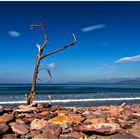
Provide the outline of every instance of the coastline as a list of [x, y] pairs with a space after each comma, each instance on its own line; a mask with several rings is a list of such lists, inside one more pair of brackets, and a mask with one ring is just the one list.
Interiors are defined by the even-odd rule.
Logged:
[[140, 104], [131, 104], [131, 105], [124, 103], [120, 105], [101, 106], [79, 107], [67, 107], [55, 105], [50, 105], [46, 103], [35, 103], [31, 105], [22, 105], [11, 107], [4, 107], [0, 106], [0, 138], [9, 139], [31, 139], [29, 138], [38, 139], [81, 139], [79, 138], [86, 139], [126, 139], [140, 139], [140, 132], [139, 134], [140, 127]]

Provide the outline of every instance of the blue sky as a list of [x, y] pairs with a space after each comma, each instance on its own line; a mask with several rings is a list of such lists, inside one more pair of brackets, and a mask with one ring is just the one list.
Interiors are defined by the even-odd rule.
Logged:
[[[45, 25], [49, 42], [43, 53], [51, 51], [64, 46], [73, 40], [71, 33], [74, 32], [77, 39], [77, 43], [75, 46], [53, 55], [46, 58], [41, 62], [40, 68], [45, 67], [54, 62], [56, 67], [52, 69], [53, 81], [58, 83], [72, 81], [90, 81], [100, 79], [123, 77], [140, 77], [140, 6], [140, 2], [0, 2], [0, 83], [31, 83], [37, 52], [36, 43], [40, 44], [44, 41], [40, 30], [31, 30], [29, 26], [33, 23], [37, 24], [41, 21]], [[49, 79], [45, 70], [38, 74], [41, 79]]]

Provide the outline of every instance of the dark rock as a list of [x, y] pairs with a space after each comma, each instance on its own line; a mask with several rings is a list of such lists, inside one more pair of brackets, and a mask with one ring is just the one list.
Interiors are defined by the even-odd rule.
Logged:
[[5, 114], [7, 115], [0, 116], [0, 123], [6, 123], [13, 120], [14, 118], [15, 117], [11, 114]]
[[77, 139], [84, 138], [85, 135], [83, 133], [79, 132], [75, 132], [77, 131], [65, 134], [61, 134], [59, 137], [59, 139]]
[[5, 123], [0, 123], [0, 135], [5, 133], [9, 130], [9, 126]]
[[18, 137], [18, 135], [16, 134], [4, 134], [3, 137], [3, 139], [17, 139]]
[[15, 132], [17, 134], [27, 134], [29, 131], [26, 126], [27, 125], [21, 124], [14, 124], [16, 125], [12, 125], [11, 127], [14, 133]]
[[54, 112], [59, 109], [59, 106], [51, 106], [50, 111]]
[[9, 113], [13, 112], [13, 109], [10, 107], [5, 107], [4, 110], [5, 113]]
[[120, 128], [118, 124], [114, 123], [99, 123], [101, 124], [89, 125], [80, 125], [73, 127], [73, 130], [87, 132], [95, 132], [105, 134], [112, 134], [120, 131]]

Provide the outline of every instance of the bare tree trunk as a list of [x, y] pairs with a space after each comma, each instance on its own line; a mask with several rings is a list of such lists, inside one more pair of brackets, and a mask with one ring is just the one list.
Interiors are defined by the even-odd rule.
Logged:
[[76, 39], [74, 33], [72, 34], [74, 39], [73, 42], [63, 47], [53, 51], [46, 54], [42, 55], [43, 49], [44, 49], [46, 45], [48, 40], [47, 41], [47, 36], [45, 30], [45, 29], [42, 23], [40, 23], [37, 25], [32, 24], [32, 28], [33, 28], [37, 27], [41, 29], [43, 34], [44, 40], [44, 42], [41, 46], [37, 45], [38, 51], [38, 53], [35, 66], [34, 73], [33, 77], [31, 90], [27, 98], [27, 103], [28, 105], [32, 103], [35, 97], [35, 94], [36, 82], [39, 70], [40, 61], [44, 58], [58, 52], [63, 50], [69, 47], [74, 45], [75, 43], [76, 45]]
[[31, 90], [29, 95], [27, 99], [27, 104], [31, 104], [33, 102], [35, 95], [36, 82], [38, 74], [38, 71], [40, 62], [40, 58], [41, 57], [37, 56], [36, 63], [34, 71], [34, 73], [33, 77]]

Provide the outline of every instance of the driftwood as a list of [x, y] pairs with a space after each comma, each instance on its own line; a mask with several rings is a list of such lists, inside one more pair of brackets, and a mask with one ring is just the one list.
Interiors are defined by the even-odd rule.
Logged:
[[67, 48], [76, 44], [76, 38], [73, 32], [72, 34], [73, 38], [73, 42], [67, 45], [66, 45], [63, 47], [48, 53], [44, 54], [42, 54], [44, 49], [48, 42], [48, 41], [44, 25], [41, 23], [37, 24], [38, 25], [32, 24], [31, 27], [34, 28], [40, 28], [43, 34], [44, 39], [44, 43], [41, 45], [36, 44], [38, 45], [36, 45], [38, 49], [38, 55], [37, 55], [35, 67], [33, 77], [31, 90], [27, 98], [27, 103], [28, 105], [32, 103], [35, 97], [35, 94], [36, 82], [39, 70], [39, 66], [42, 59], [46, 57], [61, 51]]

